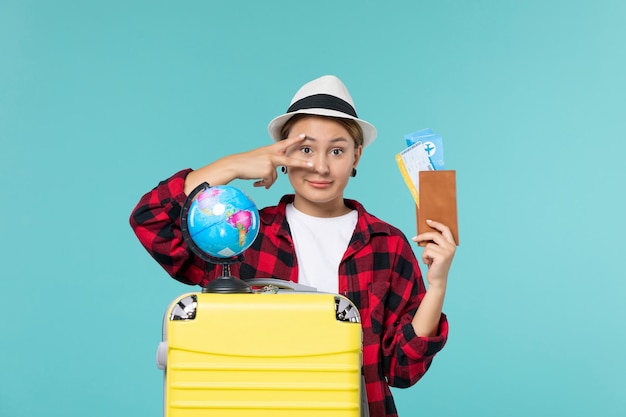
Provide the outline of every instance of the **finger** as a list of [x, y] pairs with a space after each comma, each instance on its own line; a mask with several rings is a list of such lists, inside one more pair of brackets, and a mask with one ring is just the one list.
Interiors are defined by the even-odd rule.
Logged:
[[272, 146], [276, 148], [278, 152], [285, 153], [286, 153], [289, 148], [302, 142], [306, 139], [306, 135], [302, 134], [301, 135], [294, 137], [285, 139], [280, 141], [273, 145]]
[[253, 185], [255, 187], [264, 187], [265, 189], [269, 189], [273, 184], [273, 182], [269, 182], [264, 180], [258, 180], [260, 181], [256, 181]]
[[307, 161], [302, 159], [284, 156], [280, 156], [273, 159], [276, 166], [281, 166], [297, 168], [312, 168], [314, 164], [310, 161]]
[[444, 251], [436, 245], [432, 244], [429, 244], [422, 254], [422, 262], [429, 268], [429, 272], [433, 268], [444, 268], [449, 269], [450, 262], [452, 261], [452, 255]]
[[[430, 267], [434, 261], [435, 257], [431, 250], [428, 250], [431, 248], [426, 247], [422, 253], [422, 261], [426, 266]], [[428, 244], [431, 246], [433, 245]]]
[[411, 239], [414, 241], [417, 242], [426, 242], [431, 241], [435, 242], [444, 240], [443, 239], [443, 235], [439, 232], [438, 232], [432, 231], [434, 232], [425, 232], [418, 235]]
[[269, 182], [266, 186], [266, 189], [268, 189], [275, 183], [278, 178], [277, 172], [274, 170], [273, 172], [272, 170], [271, 178]]
[[261, 179], [256, 181], [252, 184], [256, 187], [266, 187], [267, 189], [267, 180], [265, 179]]
[[422, 262], [429, 267], [429, 273], [433, 267], [440, 271], [443, 270], [447, 271], [449, 268], [454, 256], [456, 247], [452, 245], [446, 248], [433, 243], [428, 243], [425, 247], [422, 253]]
[[449, 227], [442, 223], [429, 219], [425, 220], [429, 226], [435, 229], [440, 231], [444, 238], [448, 241], [456, 245], [456, 243], [454, 239], [454, 237]]
[[427, 255], [434, 259], [435, 256], [452, 257], [456, 249], [454, 242], [447, 239], [440, 233], [436, 232], [425, 232], [413, 238], [412, 240], [419, 243], [425, 242], [424, 249], [422, 253], [423, 255]]
[[274, 170], [272, 175], [271, 173], [269, 178], [263, 178], [254, 182], [252, 186], [259, 187], [264, 187], [268, 189], [274, 184], [277, 178], [277, 175]]
[[431, 219], [427, 219], [426, 221], [429, 226], [441, 232], [444, 232], [445, 230], [449, 230], [449, 229], [445, 224], [435, 221]]
[[265, 178], [263, 181], [263, 186], [266, 188], [264, 189], [269, 189], [275, 182], [277, 178], [277, 176], [275, 175], [273, 175], [269, 178]]

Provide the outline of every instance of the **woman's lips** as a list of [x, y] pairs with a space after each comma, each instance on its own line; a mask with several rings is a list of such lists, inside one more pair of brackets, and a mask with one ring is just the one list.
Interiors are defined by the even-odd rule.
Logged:
[[333, 183], [330, 181], [313, 181], [309, 180], [308, 182], [310, 186], [321, 189], [324, 188], [328, 188]]

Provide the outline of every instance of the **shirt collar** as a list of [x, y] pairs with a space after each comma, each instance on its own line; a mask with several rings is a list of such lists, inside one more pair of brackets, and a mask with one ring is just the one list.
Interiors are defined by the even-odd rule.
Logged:
[[[387, 235], [391, 234], [390, 228], [389, 224], [379, 219], [366, 211], [363, 205], [355, 200], [345, 199], [346, 206], [357, 211], [358, 215], [357, 225], [351, 243], [364, 245], [368, 243], [373, 234], [382, 234]], [[277, 234], [289, 233], [289, 227], [286, 218], [286, 206], [294, 201], [295, 196], [292, 194], [287, 194], [282, 197], [277, 206], [269, 207], [263, 209], [265, 215], [261, 216], [261, 220], [266, 226], [271, 228]]]

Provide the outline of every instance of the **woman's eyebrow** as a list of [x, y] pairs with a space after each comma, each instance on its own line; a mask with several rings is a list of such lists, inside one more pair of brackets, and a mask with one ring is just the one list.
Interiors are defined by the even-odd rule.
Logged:
[[[348, 139], [340, 136], [340, 137], [335, 138], [330, 140], [331, 143], [342, 142], [346, 141], [347, 143]], [[306, 135], [305, 136], [304, 140], [307, 141], [307, 140], [312, 141], [317, 141], [317, 139], [313, 137]]]

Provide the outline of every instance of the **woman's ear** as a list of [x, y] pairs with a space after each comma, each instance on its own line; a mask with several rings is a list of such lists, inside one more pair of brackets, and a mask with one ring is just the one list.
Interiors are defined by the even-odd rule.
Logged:
[[358, 145], [355, 149], [355, 159], [353, 164], [353, 168], [356, 168], [362, 155], [363, 146], [362, 145]]

